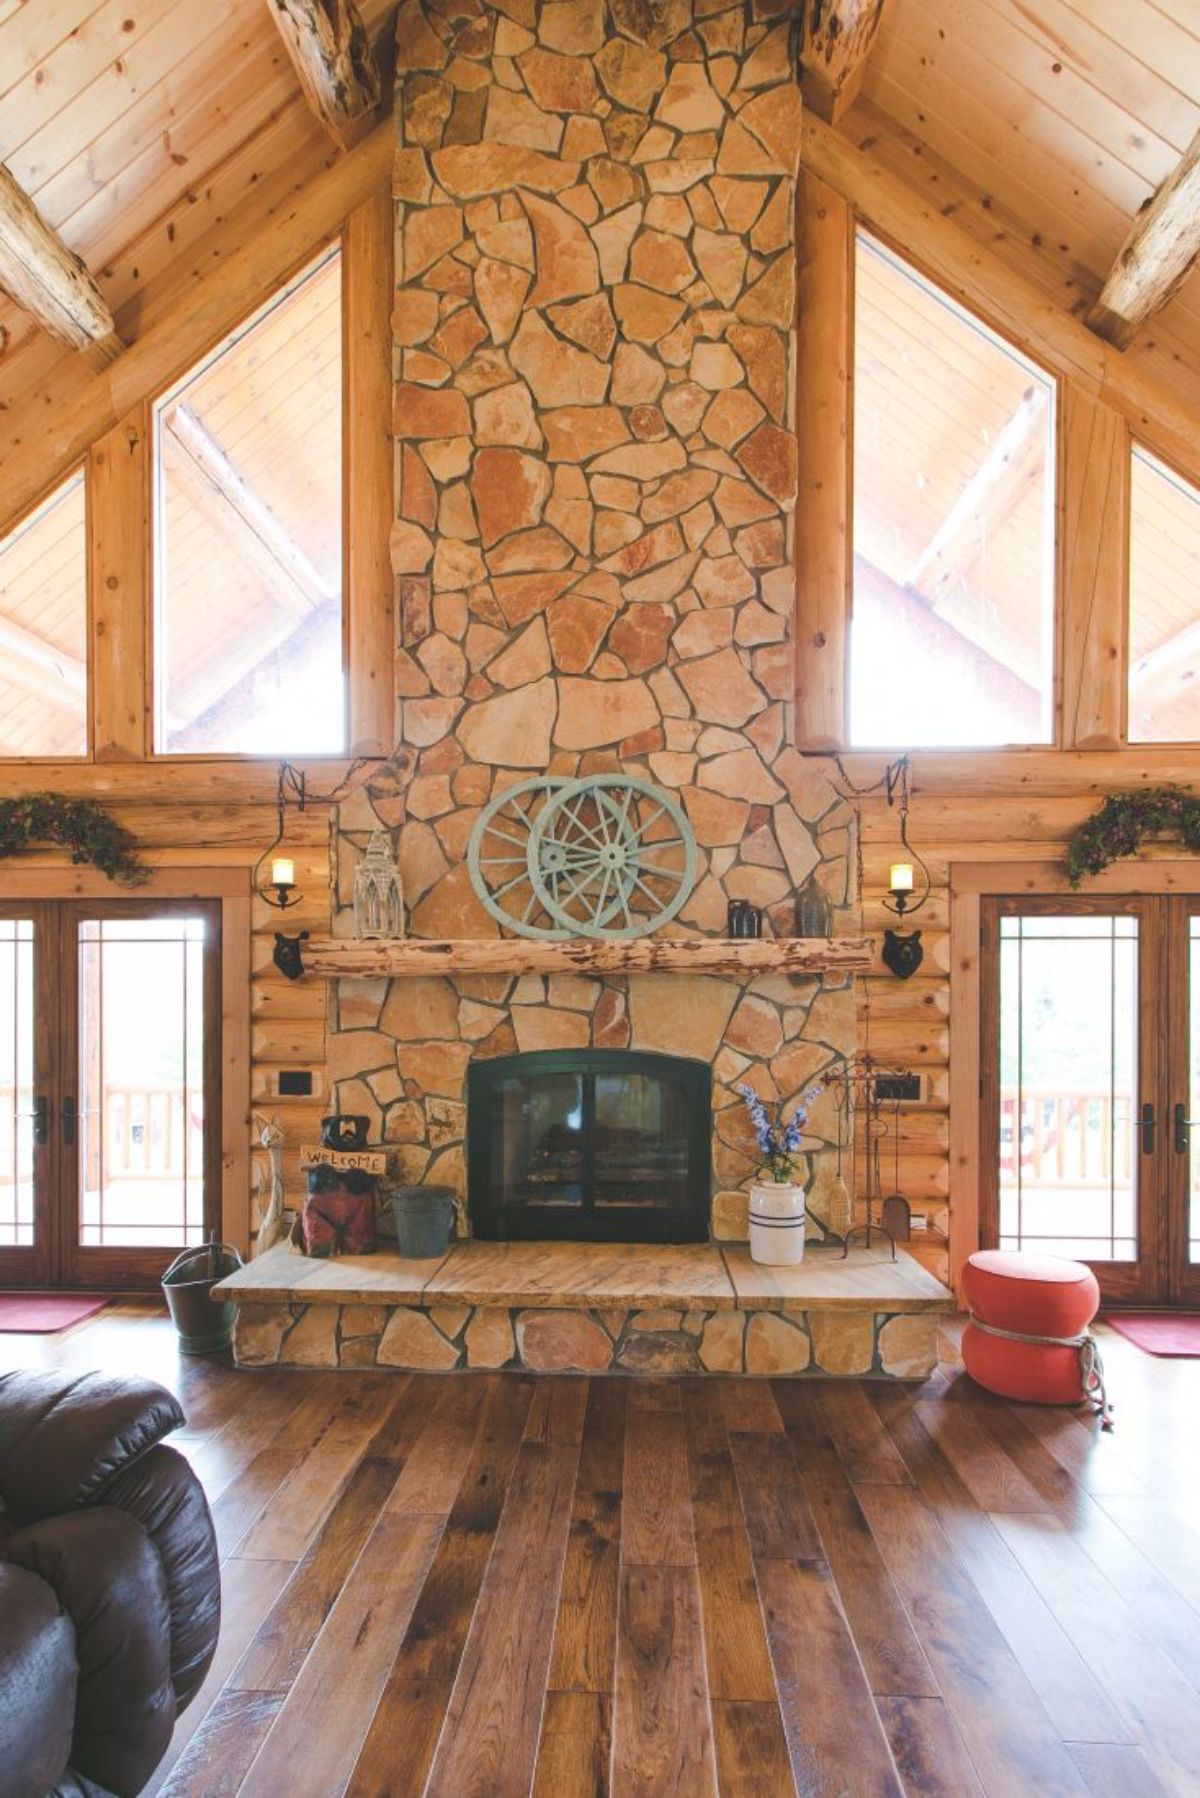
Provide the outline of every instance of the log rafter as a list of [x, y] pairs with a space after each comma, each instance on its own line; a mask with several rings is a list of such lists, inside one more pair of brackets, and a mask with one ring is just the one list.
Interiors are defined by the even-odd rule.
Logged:
[[269, 11], [279, 31], [306, 98], [321, 123], [343, 150], [350, 147], [369, 130], [382, 99], [382, 85], [366, 29], [353, 0], [267, 0]]
[[1126, 348], [1142, 325], [1168, 302], [1192, 268], [1200, 249], [1200, 135], [1198, 131], [1178, 165], [1141, 210], [1117, 254], [1099, 298], [1086, 315], [1087, 326], [1120, 349]]
[[883, 14], [884, 0], [802, 0], [801, 89], [805, 103], [826, 123], [836, 123], [858, 94]]
[[78, 350], [90, 350], [102, 345], [106, 354], [116, 354], [120, 347], [109, 308], [82, 260], [67, 245], [42, 217], [37, 208], [4, 165], [0, 164], [0, 286], [52, 336]]

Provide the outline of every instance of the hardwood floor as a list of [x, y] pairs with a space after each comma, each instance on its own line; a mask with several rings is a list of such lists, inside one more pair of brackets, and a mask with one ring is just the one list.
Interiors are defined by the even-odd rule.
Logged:
[[0, 1337], [0, 1362], [150, 1370], [179, 1391], [190, 1421], [176, 1441], [206, 1482], [224, 1562], [224, 1626], [216, 1663], [150, 1790], [167, 1797], [525, 1798], [823, 1794], [1028, 1798], [1033, 1794], [1149, 1795], [1200, 1792], [1200, 1535], [1194, 1501], [1200, 1467], [1200, 1362], [1151, 1360], [1115, 1334], [1103, 1333], [1118, 1428], [1105, 1437], [1085, 1414], [1006, 1405], [977, 1391], [957, 1369], [951, 1338], [940, 1374], [920, 1389], [859, 1382], [538, 1379], [516, 1374], [237, 1373], [220, 1361], [178, 1359], [167, 1320], [130, 1302], [60, 1339]]

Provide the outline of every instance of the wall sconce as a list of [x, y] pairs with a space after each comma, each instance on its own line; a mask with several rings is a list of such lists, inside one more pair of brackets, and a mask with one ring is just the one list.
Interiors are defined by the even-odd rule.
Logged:
[[[301, 896], [296, 885], [294, 860], [286, 856], [277, 856], [273, 853], [280, 845], [285, 831], [286, 809], [289, 798], [294, 800], [299, 811], [305, 811], [307, 799], [306, 776], [286, 760], [279, 765], [276, 799], [277, 830], [275, 835], [255, 864], [252, 877], [253, 890], [268, 904], [283, 911], [300, 902]], [[269, 861], [269, 877], [264, 877], [264, 869]]]
[[[890, 865], [888, 895], [883, 902], [885, 907], [901, 918], [920, 909], [929, 899], [931, 880], [927, 866], [908, 839], [908, 817], [910, 800], [909, 759], [906, 755], [889, 766], [884, 778], [888, 807], [899, 806], [899, 843], [909, 859], [901, 859]], [[924, 959], [919, 931], [902, 933], [888, 928], [885, 932], [881, 955], [885, 964], [898, 978], [907, 979], [916, 973]], [[921, 884], [919, 892], [917, 885], [918, 868]]]

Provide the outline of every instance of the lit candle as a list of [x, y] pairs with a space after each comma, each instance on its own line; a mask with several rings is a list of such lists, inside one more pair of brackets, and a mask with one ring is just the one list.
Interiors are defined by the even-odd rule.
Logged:
[[902, 862], [891, 865], [889, 880], [889, 890], [894, 893], [905, 892], [912, 892], [914, 888], [914, 872], [912, 864]]
[[289, 887], [295, 885], [295, 867], [293, 859], [280, 857], [273, 860], [271, 866], [271, 884], [275, 886], [285, 886]]

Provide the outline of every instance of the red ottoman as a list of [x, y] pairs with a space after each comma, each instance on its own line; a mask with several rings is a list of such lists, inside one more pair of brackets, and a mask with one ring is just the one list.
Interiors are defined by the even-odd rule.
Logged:
[[1083, 1264], [1051, 1256], [995, 1250], [971, 1254], [963, 1273], [963, 1285], [972, 1320], [963, 1333], [962, 1352], [968, 1374], [984, 1388], [1010, 1399], [1043, 1404], [1074, 1404], [1090, 1398], [1103, 1405], [1099, 1361], [1088, 1328], [1098, 1309], [1100, 1296], [1096, 1276]]

